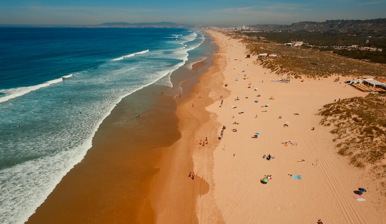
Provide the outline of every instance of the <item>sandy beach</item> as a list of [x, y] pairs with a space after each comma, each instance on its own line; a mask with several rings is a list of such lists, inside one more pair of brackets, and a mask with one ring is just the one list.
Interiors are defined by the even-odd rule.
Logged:
[[[212, 52], [198, 62], [192, 61], [192, 67], [184, 66], [173, 73], [171, 80], [174, 84], [175, 88], [157, 84], [146, 87], [124, 98], [103, 122], [93, 138], [93, 145], [83, 160], [72, 169], [61, 181], [44, 202], [29, 219], [27, 223], [154, 223], [154, 212], [149, 200], [150, 184], [155, 174], [167, 169], [163, 167], [159, 166], [161, 156], [166, 158], [163, 154], [163, 147], [171, 145], [177, 141], [181, 135], [177, 127], [178, 119], [176, 115], [176, 106], [187, 98], [198, 80], [199, 75], [211, 65], [213, 60]], [[208, 50], [216, 47], [212, 44], [208, 43]]]
[[[185, 91], [178, 96], [164, 95], [165, 88], [157, 86], [145, 89], [122, 101], [101, 126], [94, 139], [93, 145], [83, 161], [67, 174], [48, 198], [29, 219], [28, 223], [216, 223], [316, 223], [319, 218], [325, 223], [362, 223], [377, 224], [385, 223], [386, 202], [378, 193], [378, 181], [368, 175], [368, 170], [350, 166], [348, 159], [337, 154], [330, 128], [319, 124], [321, 117], [316, 114], [322, 106], [340, 99], [366, 95], [343, 83], [334, 82], [335, 76], [321, 79], [293, 79], [289, 83], [279, 82], [281, 78], [257, 63], [257, 57], [246, 58], [246, 49], [242, 42], [215, 31], [208, 31], [218, 48], [212, 66], [205, 72], [209, 62], [199, 62], [191, 67], [198, 74], [204, 71], [196, 85], [198, 75], [184, 78], [180, 88]], [[153, 109], [143, 113], [140, 119], [134, 119], [136, 103], [149, 99], [153, 99]], [[363, 195], [364, 201], [356, 201], [354, 191], [361, 187], [368, 190]], [[266, 185], [260, 182], [265, 176], [269, 181]]]
[[[156, 223], [315, 223], [320, 219], [325, 223], [385, 223], [385, 199], [378, 194], [378, 181], [368, 175], [368, 171], [350, 166], [348, 159], [337, 154], [330, 129], [319, 124], [321, 118], [316, 114], [321, 107], [336, 100], [366, 95], [343, 83], [334, 82], [335, 76], [318, 80], [306, 79], [302, 82], [296, 78], [289, 83], [277, 82], [281, 78], [258, 65], [256, 55], [246, 59], [247, 52], [242, 42], [214, 31], [207, 31], [213, 38], [219, 49], [212, 67], [200, 77], [200, 81], [189, 98], [180, 104], [177, 109], [181, 138], [171, 146], [164, 149], [159, 171], [152, 182], [150, 190], [150, 200], [155, 213]], [[363, 196], [366, 201], [356, 201], [354, 191], [361, 187], [368, 190]], [[265, 185], [259, 181], [268, 176], [269, 182]]]

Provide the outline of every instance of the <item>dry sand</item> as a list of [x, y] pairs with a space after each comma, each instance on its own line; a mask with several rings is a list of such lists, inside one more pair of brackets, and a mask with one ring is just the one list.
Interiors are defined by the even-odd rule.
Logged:
[[[338, 155], [332, 141], [333, 137], [329, 128], [319, 125], [320, 117], [315, 114], [324, 105], [339, 99], [366, 95], [349, 86], [333, 82], [335, 77], [318, 80], [307, 79], [303, 82], [293, 80], [289, 83], [271, 82], [280, 78], [256, 63], [256, 57], [245, 59], [246, 51], [244, 45], [238, 40], [232, 39], [218, 32], [208, 31], [219, 47], [214, 64], [200, 79], [191, 97], [178, 106], [177, 113], [180, 120], [179, 126], [182, 136], [173, 146], [166, 149], [160, 165], [161, 169], [151, 186], [151, 204], [155, 210], [157, 223], [315, 223], [320, 219], [325, 223], [385, 223], [385, 201], [377, 192], [377, 183], [368, 176], [365, 169], [358, 169], [351, 166], [346, 158]], [[357, 201], [353, 192], [359, 187], [367, 188], [368, 192], [363, 195], [366, 201], [362, 202]], [[272, 175], [272, 180], [267, 184], [261, 184], [260, 180], [265, 175]], [[189, 171], [194, 171], [197, 177], [193, 181], [188, 177]], [[203, 146], [198, 143], [207, 137], [210, 143]], [[223, 125], [226, 126], [222, 140], [218, 140]], [[282, 141], [292, 141], [298, 144], [285, 146]], [[276, 157], [268, 161], [262, 157], [269, 154]], [[289, 174], [302, 176], [301, 180], [293, 178]], [[260, 133], [259, 138], [251, 138], [256, 132]], [[286, 122], [289, 127], [283, 127]], [[224, 104], [220, 107], [222, 99]]]

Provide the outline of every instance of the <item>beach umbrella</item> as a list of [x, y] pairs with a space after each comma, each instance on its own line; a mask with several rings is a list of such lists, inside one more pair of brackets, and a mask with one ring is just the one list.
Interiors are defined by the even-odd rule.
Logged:
[[293, 178], [300, 180], [302, 179], [301, 175], [293, 175]]
[[257, 135], [259, 135], [259, 133], [254, 133]]
[[263, 177], [262, 182], [266, 184], [267, 182], [268, 184], [269, 180], [268, 178], [264, 178]]
[[359, 188], [357, 189], [361, 192], [367, 192], [367, 190], [363, 188]]
[[361, 191], [354, 191], [354, 193], [358, 195], [362, 195], [364, 193]]

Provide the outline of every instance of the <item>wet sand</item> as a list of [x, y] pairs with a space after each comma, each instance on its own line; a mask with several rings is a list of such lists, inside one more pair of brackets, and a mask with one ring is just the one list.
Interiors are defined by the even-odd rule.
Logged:
[[[196, 86], [197, 77], [186, 77], [182, 81], [183, 94], [175, 96], [159, 95], [162, 90], [157, 87], [147, 88], [124, 100], [103, 123], [94, 139], [93, 145], [83, 161], [68, 174], [46, 201], [30, 219], [30, 223], [204, 223], [315, 223], [320, 217], [326, 223], [384, 223], [385, 217], [383, 211], [385, 207], [365, 171], [350, 167], [346, 159], [337, 155], [329, 128], [319, 125], [320, 118], [315, 115], [318, 109], [335, 99], [364, 95], [359, 92], [333, 82], [333, 77], [320, 80], [305, 79], [304, 83], [297, 79], [289, 84], [274, 82], [280, 78], [255, 62], [256, 57], [245, 59], [245, 47], [239, 41], [214, 32], [210, 32], [219, 48], [212, 66], [201, 76]], [[135, 105], [129, 99], [143, 100], [154, 99], [153, 106], [144, 112], [138, 120], [134, 118], [138, 111], [134, 111]], [[358, 202], [353, 197], [353, 191], [358, 187], [368, 188], [365, 202]], [[261, 184], [259, 180], [268, 173], [274, 177], [267, 185]], [[192, 69], [200, 73], [209, 64], [195, 63]], [[276, 157], [269, 162], [261, 157], [270, 153]], [[296, 146], [280, 144], [286, 140], [296, 141]], [[227, 126], [222, 140], [218, 140], [223, 126]], [[250, 138], [256, 131], [261, 133], [258, 139]], [[302, 175], [301, 181], [287, 174]], [[194, 174], [194, 180], [188, 175]], [[160, 97], [144, 97], [152, 95]]]
[[[150, 196], [152, 205], [156, 212], [156, 223], [200, 223], [201, 221], [197, 215], [196, 207], [198, 198], [209, 193], [209, 183], [203, 177], [201, 173], [196, 171], [193, 161], [194, 151], [200, 150], [206, 156], [208, 168], [213, 161], [213, 151], [218, 143], [215, 130], [220, 126], [215, 120], [214, 114], [209, 113], [205, 108], [214, 103], [214, 101], [229, 94], [227, 90], [223, 88], [223, 79], [219, 65], [224, 62], [224, 58], [220, 57], [216, 54], [213, 66], [206, 72], [200, 76], [199, 83], [195, 85], [193, 90], [189, 97], [177, 106], [177, 115], [179, 119], [178, 127], [181, 133], [181, 138], [171, 146], [164, 149], [159, 171], [152, 182]], [[220, 212], [215, 207], [207, 210], [211, 212], [213, 223], [223, 223]], [[215, 95], [212, 95], [213, 88], [217, 90]], [[201, 62], [195, 66], [200, 66]], [[195, 175], [193, 180], [191, 175]]]
[[[163, 88], [159, 86], [151, 87], [134, 93], [131, 97], [125, 99], [114, 109], [112, 113], [101, 125], [93, 140], [93, 145], [82, 162], [76, 165], [63, 179], [47, 199], [30, 218], [28, 223], [127, 223], [128, 219], [132, 223], [153, 223], [154, 214], [146, 200], [151, 179], [158, 170], [155, 166], [159, 161], [161, 154], [157, 148], [170, 145], [180, 137], [176, 124], [178, 119], [174, 114], [176, 106], [175, 100], [170, 96], [159, 96]], [[137, 111], [132, 108], [139, 108], [144, 106], [136, 106], [144, 100], [154, 100], [147, 105], [154, 108], [143, 108], [140, 118], [136, 118]], [[141, 215], [144, 207], [147, 215]]]
[[[211, 65], [213, 57], [209, 57], [205, 61], [194, 64], [191, 71], [184, 67], [177, 70], [172, 76], [173, 85], [179, 86], [181, 82], [181, 88], [172, 88], [156, 85], [152, 85], [144, 88], [123, 99], [106, 119], [102, 123], [93, 139], [93, 146], [87, 153], [84, 159], [69, 172], [56, 187], [46, 200], [29, 219], [27, 223], [155, 223], [155, 214], [148, 196], [150, 189], [150, 184], [154, 176], [161, 170], [160, 159], [163, 155], [164, 147], [171, 145], [181, 137], [177, 124], [176, 108], [178, 104], [188, 97], [198, 80], [199, 74]], [[137, 119], [137, 114], [141, 115]]]

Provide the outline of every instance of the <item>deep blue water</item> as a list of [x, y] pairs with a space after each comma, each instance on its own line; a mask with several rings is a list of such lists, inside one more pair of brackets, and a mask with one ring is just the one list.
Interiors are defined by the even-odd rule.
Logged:
[[0, 223], [23, 223], [45, 199], [68, 171], [76, 164], [80, 162], [91, 145], [93, 136], [103, 120], [122, 98], [144, 87], [154, 83], [171, 87], [170, 74], [181, 66], [189, 67], [192, 62], [203, 59], [206, 52], [202, 44], [205, 40], [205, 35], [196, 30], [180, 29], [87, 29], [65, 28], [0, 28], [0, 190]]
[[157, 50], [176, 47], [177, 45], [170, 43], [166, 47], [164, 43], [169, 40], [173, 34], [180, 34], [184, 30], [174, 29], [86, 29], [57, 28], [55, 29], [39, 28], [0, 28], [0, 72], [2, 79], [0, 83], [0, 89], [34, 85], [66, 75], [100, 65], [111, 59], [132, 53], [148, 49]]

